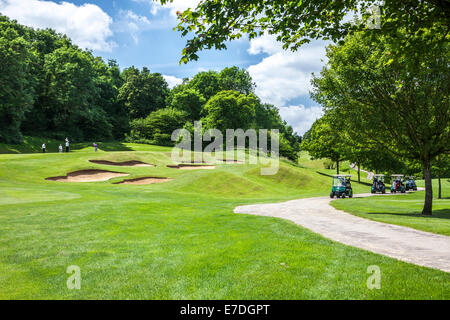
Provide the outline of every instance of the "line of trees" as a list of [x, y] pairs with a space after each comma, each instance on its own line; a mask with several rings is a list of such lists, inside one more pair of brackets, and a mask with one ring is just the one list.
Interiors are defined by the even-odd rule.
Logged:
[[131, 142], [141, 142], [169, 146], [173, 145], [171, 138], [173, 130], [181, 128], [192, 128], [194, 121], [202, 120], [207, 128], [228, 129], [278, 129], [280, 133], [280, 151], [282, 155], [293, 160], [297, 160], [300, 138], [286, 122], [281, 119], [278, 109], [272, 105], [262, 103], [255, 93], [255, 86], [248, 72], [236, 67], [226, 68], [219, 72], [211, 71], [199, 73], [171, 90], [161, 74], [150, 72], [145, 66], [142, 70], [132, 67], [121, 70], [116, 61], [111, 60], [106, 63], [100, 58], [93, 56], [92, 52], [80, 49], [67, 37], [50, 30], [37, 30], [23, 26], [0, 14], [0, 102], [0, 141], [8, 143], [20, 143], [24, 135], [45, 137], [61, 139], [69, 135], [73, 141], [100, 141], [125, 139]]
[[[329, 62], [320, 75], [313, 78], [313, 88], [312, 97], [325, 108], [325, 116], [316, 122], [302, 143], [302, 147], [316, 157], [325, 157], [337, 162], [344, 160], [349, 160], [377, 172], [397, 172], [416, 173], [422, 169], [426, 187], [426, 195], [423, 213], [429, 215], [432, 211], [432, 178], [448, 174], [448, 157], [450, 150], [450, 103], [449, 99], [450, 87], [450, 49], [447, 41], [440, 41], [441, 35], [430, 31], [412, 35], [398, 29], [398, 37], [394, 39], [372, 32], [360, 32], [346, 37], [343, 43], [329, 46], [327, 52]], [[407, 36], [410, 41], [416, 41], [416, 46], [398, 51], [398, 39]]]

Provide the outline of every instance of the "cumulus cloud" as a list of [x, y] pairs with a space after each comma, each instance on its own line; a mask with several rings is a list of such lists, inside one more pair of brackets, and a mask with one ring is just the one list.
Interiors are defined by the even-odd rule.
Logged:
[[52, 1], [32, 0], [0, 0], [0, 12], [5, 15], [25, 25], [41, 29], [50, 28], [54, 29], [58, 32], [66, 34], [78, 45], [83, 48], [107, 52], [111, 51], [115, 44], [110, 38], [114, 35], [111, 30], [112, 18], [99, 7], [93, 4], [85, 4], [78, 6], [72, 3], [66, 2], [56, 3]]
[[294, 131], [301, 135], [302, 135], [312, 127], [312, 125], [315, 121], [323, 116], [323, 112], [321, 106], [315, 106], [307, 108], [303, 104], [298, 106], [280, 107], [280, 113], [281, 117], [290, 125], [293, 127]]
[[281, 44], [277, 42], [275, 36], [269, 35], [265, 35], [259, 38], [251, 40], [248, 52], [253, 55], [260, 54], [268, 54], [261, 62], [248, 68], [250, 74], [257, 85], [256, 93], [265, 101], [280, 106], [286, 106], [289, 101], [304, 96], [308, 96], [311, 88], [311, 73], [320, 71], [324, 63], [325, 58], [325, 44], [322, 42], [317, 42], [305, 46], [294, 52], [283, 50]]
[[115, 30], [118, 32], [126, 32], [130, 34], [135, 44], [139, 44], [139, 36], [142, 31], [147, 30], [153, 28], [153, 27], [149, 19], [145, 16], [138, 15], [130, 10], [125, 11], [120, 9], [119, 14], [120, 18], [115, 24]]
[[183, 80], [174, 76], [167, 75], [163, 75], [163, 77], [166, 81], [171, 89], [177, 85], [181, 84], [183, 81]]
[[294, 129], [298, 133], [302, 135], [310, 129], [315, 120], [322, 116], [322, 108], [318, 106], [306, 107], [303, 105], [291, 105], [293, 100], [299, 99], [303, 100], [309, 98], [309, 93], [311, 89], [311, 83], [312, 73], [319, 73], [323, 66], [326, 60], [326, 43], [317, 41], [301, 47], [297, 52], [288, 51], [283, 49], [281, 43], [277, 41], [275, 36], [266, 34], [250, 41], [249, 54], [256, 55], [262, 54], [267, 55], [258, 63], [248, 67], [248, 71], [257, 85], [256, 94], [265, 102], [273, 104], [280, 108], [280, 114]]
[[176, 12], [178, 11], [182, 12], [189, 8], [195, 9], [201, 0], [174, 0], [170, 3], [168, 3], [163, 6], [161, 5], [159, 1], [149, 0], [132, 0], [135, 2], [146, 2], [150, 4], [151, 8], [150, 12], [154, 15], [156, 15], [160, 10], [169, 9], [172, 16], [176, 16]]

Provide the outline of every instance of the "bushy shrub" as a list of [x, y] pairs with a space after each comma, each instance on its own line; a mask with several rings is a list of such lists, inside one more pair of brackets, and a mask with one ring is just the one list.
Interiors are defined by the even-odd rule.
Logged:
[[172, 133], [176, 130], [183, 128], [187, 120], [188, 116], [186, 112], [170, 108], [164, 108], [166, 109], [161, 109], [152, 113], [146, 118], [133, 120], [130, 125], [131, 129], [130, 133], [127, 137], [127, 141], [132, 142], [142, 143], [142, 142], [164, 146], [172, 146], [175, 144], [171, 140]]

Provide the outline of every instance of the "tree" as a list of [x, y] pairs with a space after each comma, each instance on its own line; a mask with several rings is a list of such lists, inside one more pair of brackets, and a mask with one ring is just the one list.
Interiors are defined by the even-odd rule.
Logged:
[[227, 68], [223, 69], [219, 74], [220, 83], [220, 87], [222, 91], [233, 90], [241, 93], [247, 95], [254, 93], [255, 85], [252, 81], [251, 77], [247, 70], [239, 68], [234, 66], [235, 67]]
[[9, 21], [0, 15], [0, 115], [0, 140], [9, 143], [17, 143], [22, 141], [22, 135], [20, 129], [23, 120], [27, 111], [31, 110], [35, 97], [36, 80], [31, 71], [31, 65], [34, 58], [35, 58], [29, 48], [28, 42], [15, 30], [9, 27]]
[[340, 174], [340, 162], [345, 160], [342, 144], [343, 142], [341, 128], [334, 125], [331, 113], [323, 115], [325, 116], [315, 121], [309, 133], [309, 139], [303, 139], [301, 146], [302, 149], [308, 151], [311, 156], [316, 159], [327, 158], [331, 159], [336, 165], [337, 174]]
[[127, 109], [124, 104], [118, 100], [119, 89], [121, 88], [124, 83], [119, 66], [115, 60], [109, 60], [106, 65], [101, 58], [96, 58], [94, 64], [97, 74], [95, 78], [96, 85], [99, 89], [99, 99], [98, 103], [107, 114], [109, 123], [112, 125], [112, 134], [114, 138], [119, 140], [124, 138], [125, 133], [129, 131], [129, 122]]
[[437, 157], [435, 161], [433, 163], [433, 170], [436, 174], [436, 176], [438, 180], [438, 199], [442, 199], [442, 181], [441, 183], [442, 178], [446, 177], [450, 177], [450, 154], [446, 153], [448, 154], [443, 154]]
[[[196, 8], [177, 13], [180, 22], [177, 29], [184, 36], [195, 34], [194, 38], [188, 40], [183, 52], [182, 63], [198, 59], [198, 52], [204, 49], [225, 49], [228, 41], [239, 39], [246, 33], [250, 40], [267, 32], [277, 35], [277, 39], [283, 43], [285, 49], [295, 50], [314, 39], [320, 39], [337, 41], [343, 39], [346, 35], [372, 27], [366, 24], [354, 24], [346, 18], [350, 12], [359, 13], [364, 22], [371, 21], [374, 14], [373, 7], [381, 2], [377, 0], [351, 0], [347, 1], [329, 0], [311, 0], [297, 1], [275, 0], [257, 0], [243, 2], [239, 0], [221, 1], [205, 0], [200, 2]], [[435, 33], [443, 35], [440, 41], [444, 41], [450, 24], [450, 6], [448, 0], [413, 0], [407, 1], [385, 0], [380, 11], [380, 31], [385, 35], [395, 34], [397, 28], [404, 28], [408, 34], [413, 34], [432, 27], [436, 28]], [[159, 0], [163, 5], [174, 0]], [[404, 45], [410, 42], [404, 37]]]
[[112, 127], [108, 120], [106, 112], [98, 105], [99, 99], [99, 89], [96, 84], [95, 80], [96, 76], [92, 55], [77, 48], [71, 47], [61, 47], [46, 56], [44, 67], [45, 74], [48, 81], [48, 86], [46, 94], [49, 109], [45, 112], [47, 119], [50, 119], [48, 129], [53, 131], [60, 132], [66, 135], [70, 135], [75, 139], [107, 139], [111, 137], [112, 133]]
[[207, 101], [212, 97], [222, 90], [221, 87], [219, 75], [216, 71], [208, 71], [206, 72], [201, 72], [195, 75], [192, 80], [187, 83], [188, 88], [196, 89]]
[[206, 100], [197, 90], [193, 89], [186, 88], [185, 90], [175, 93], [172, 98], [171, 107], [183, 111], [187, 113], [189, 118], [192, 122], [200, 119], [202, 109], [206, 102]]
[[173, 146], [174, 144], [171, 139], [173, 131], [182, 128], [188, 119], [188, 115], [186, 112], [170, 108], [164, 108], [151, 113], [146, 119], [136, 119], [131, 122], [131, 132], [128, 138], [129, 141], [134, 142], [141, 142], [165, 146]]
[[145, 67], [140, 71], [132, 66], [131, 68], [124, 70], [125, 83], [123, 85], [119, 90], [118, 101], [124, 104], [129, 111], [130, 119], [145, 118], [151, 113], [165, 107], [165, 101], [169, 91], [168, 85], [162, 75], [158, 73], [153, 74]]
[[328, 50], [329, 64], [313, 82], [314, 88], [313, 97], [327, 109], [339, 114], [346, 122], [346, 130], [360, 133], [365, 139], [392, 153], [395, 157], [420, 161], [423, 167], [426, 187], [426, 194], [423, 215], [431, 215], [433, 196], [432, 189], [431, 162], [438, 156], [450, 150], [450, 125], [449, 94], [450, 84], [449, 47], [448, 43], [441, 43], [432, 39], [435, 35], [429, 32], [416, 35], [407, 35], [399, 30], [398, 38], [409, 37], [413, 42], [417, 36], [424, 41], [415, 43], [422, 45], [409, 49], [409, 55], [393, 50], [398, 44], [387, 37], [364, 33], [360, 33], [347, 38], [344, 44], [330, 46]]
[[222, 91], [210, 99], [204, 108], [204, 112], [205, 116], [204, 120], [207, 129], [217, 129], [225, 133], [227, 129], [241, 129], [246, 130], [251, 127], [255, 116], [255, 107], [258, 103], [257, 98], [253, 95], [248, 95], [241, 94], [235, 91]]

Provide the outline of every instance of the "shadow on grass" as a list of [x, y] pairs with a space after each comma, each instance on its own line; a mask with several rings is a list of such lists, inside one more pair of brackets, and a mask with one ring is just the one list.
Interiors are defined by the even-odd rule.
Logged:
[[[61, 143], [64, 149], [65, 143], [63, 140], [59, 141], [54, 139], [43, 138], [29, 137], [25, 137], [22, 144], [12, 144], [8, 145], [6, 144], [0, 143], [0, 154], [21, 154], [42, 153], [42, 143], [46, 143], [46, 153], [59, 153], [58, 147]], [[128, 147], [122, 142], [113, 141], [111, 142], [105, 142], [91, 141], [93, 142], [71, 143], [70, 148], [73, 151], [75, 151], [87, 148], [93, 148], [93, 143], [96, 142], [101, 150], [110, 152], [117, 151], [134, 151]]]
[[[372, 186], [372, 184], [370, 183], [364, 182], [360, 181], [362, 182], [358, 182], [354, 180], [353, 179], [352, 183], [356, 183], [362, 185], [368, 186]], [[328, 177], [333, 178], [333, 175], [328, 174], [318, 171], [315, 172], [319, 174], [320, 174], [320, 175]]]
[[[118, 151], [132, 151], [132, 149], [131, 148], [126, 146], [123, 142], [107, 142], [101, 143], [103, 142], [97, 142], [99, 149], [105, 151], [109, 152]], [[76, 143], [72, 145], [72, 150], [80, 150], [86, 148], [93, 147], [93, 143]]]
[[403, 213], [383, 212], [370, 212], [366, 214], [371, 215], [381, 215], [400, 216], [413, 217], [427, 219], [450, 219], [450, 209], [440, 209], [438, 210], [433, 210], [433, 215], [431, 216], [425, 216], [421, 214], [421, 212], [407, 213]]

